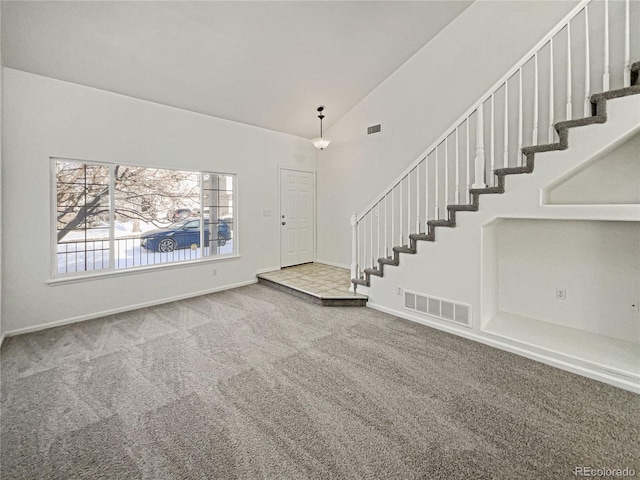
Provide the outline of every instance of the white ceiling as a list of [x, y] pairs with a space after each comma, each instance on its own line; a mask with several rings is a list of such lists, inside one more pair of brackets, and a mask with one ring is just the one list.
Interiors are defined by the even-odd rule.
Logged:
[[326, 105], [325, 129], [340, 118], [470, 5], [471, 1], [338, 1], [246, 2], [242, 1], [208, 2], [54, 2], [2, 1], [2, 52], [5, 66], [239, 122], [310, 138], [318, 135], [317, 105]]

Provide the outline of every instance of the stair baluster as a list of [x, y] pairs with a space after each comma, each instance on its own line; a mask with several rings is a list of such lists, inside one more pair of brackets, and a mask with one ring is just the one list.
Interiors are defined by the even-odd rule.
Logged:
[[[631, 86], [631, 74], [630, 51], [630, 8], [629, 4], [630, 0], [625, 0], [625, 15], [624, 22], [625, 26], [624, 33], [624, 59], [623, 82], [623, 86], [627, 87]], [[586, 13], [586, 6], [585, 11]]]
[[523, 142], [523, 87], [522, 74], [522, 70], [520, 67], [519, 72], [519, 88], [518, 111], [518, 143], [517, 166], [523, 166], [523, 156], [522, 152]]
[[437, 221], [440, 217], [439, 216], [439, 181], [438, 150], [438, 146], [436, 146], [435, 153], [435, 218]]
[[388, 257], [388, 253], [387, 232], [387, 216], [388, 204], [387, 206], [388, 199], [388, 195], [387, 193], [384, 197], [384, 253], [383, 255], [385, 258]]
[[471, 203], [472, 199], [470, 191], [471, 189], [470, 164], [471, 164], [470, 147], [470, 120], [468, 117], [466, 120], [466, 177], [467, 199], [468, 203]]
[[380, 207], [381, 203], [379, 202], [377, 205], [377, 246], [376, 255], [381, 256], [382, 256], [381, 250], [380, 227]]
[[362, 236], [363, 240], [363, 257], [361, 265], [363, 266], [361, 268], [362, 270], [364, 274], [364, 269], [368, 268], [367, 267], [367, 247], [366, 222], [367, 216], [366, 213], [362, 220], [363, 228]]
[[567, 25], [567, 84], [566, 88], [567, 92], [566, 116], [566, 120], [572, 120], [572, 86], [571, 69], [572, 71], [571, 62], [571, 26], [570, 21]]
[[492, 93], [491, 98], [491, 105], [490, 128], [491, 145], [490, 160], [490, 167], [491, 177], [490, 183], [493, 187], [496, 184], [494, 172], [495, 170], [495, 130], [494, 132], [495, 114], [494, 116], [495, 110], [494, 96]]
[[427, 224], [429, 220], [429, 198], [430, 194], [429, 185], [430, 185], [429, 178], [429, 154], [425, 158], [425, 198], [426, 196], [425, 203], [425, 233], [428, 228]]
[[583, 116], [587, 117], [591, 115], [590, 90], [590, 61], [589, 34], [589, 27], [588, 10], [588, 6], [585, 6], [584, 14], [585, 22], [585, 74], [584, 72], [585, 80], [585, 92], [584, 103]]
[[399, 234], [399, 238], [400, 242], [399, 245], [403, 245], [403, 182], [404, 178], [400, 180], [399, 211], [399, 230], [400, 228]]
[[445, 145], [444, 156], [444, 183], [445, 187], [444, 192], [444, 206], [445, 218], [447, 215], [447, 207], [449, 199], [449, 178], [448, 174], [449, 170], [448, 151], [448, 138], [445, 138], [444, 145]]
[[504, 138], [503, 159], [503, 168], [508, 167], [508, 160], [509, 156], [508, 145], [508, 138], [509, 134], [508, 123], [508, 80], [505, 84], [504, 109], [504, 123], [503, 127], [504, 135], [503, 133]]
[[411, 232], [411, 171], [410, 171], [407, 176], [407, 239]]
[[455, 203], [458, 204], [460, 203], [460, 199], [459, 182], [460, 178], [459, 167], [459, 142], [458, 127], [456, 127], [455, 132]]
[[549, 42], [550, 53], [549, 56], [549, 134], [548, 143], [553, 143], [554, 139], [554, 109], [555, 105], [554, 100], [554, 65], [553, 42], [553, 36]]
[[394, 193], [395, 189], [395, 185], [391, 190], [391, 198], [392, 202], [391, 209], [391, 226], [392, 224], [391, 233], [391, 237], [392, 247], [394, 242], [395, 234], [395, 197]]
[[358, 239], [358, 251], [357, 274], [357, 278], [361, 278], [363, 262], [364, 250], [364, 246], [360, 246], [360, 239], [364, 240], [364, 237], [361, 232], [362, 228], [362, 220], [358, 224], [358, 231], [357, 235]]
[[421, 201], [420, 192], [420, 166], [421, 162], [416, 166], [416, 233], [420, 233], [420, 199]]
[[538, 145], [538, 101], [539, 95], [538, 91], [539, 87], [538, 76], [538, 55], [537, 52], [534, 56], [534, 93], [533, 108], [534, 106], [533, 121], [532, 145]]
[[369, 234], [370, 246], [370, 250], [369, 250], [371, 262], [371, 267], [373, 267], [374, 256], [373, 239], [373, 208], [368, 214], [369, 218], [370, 236]]
[[[604, 5], [605, 10], [604, 11], [604, 62], [603, 85], [603, 91], [605, 92], [609, 91], [610, 87], [609, 62], [609, 5], [608, 0], [605, 0]], [[571, 120], [568, 117], [567, 120]]]

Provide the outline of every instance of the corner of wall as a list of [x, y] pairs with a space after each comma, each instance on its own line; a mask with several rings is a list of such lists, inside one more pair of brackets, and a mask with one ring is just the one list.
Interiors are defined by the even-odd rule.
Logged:
[[[0, 42], [0, 348], [4, 339], [4, 330], [2, 324], [2, 266], [2, 194], [2, 149], [3, 123], [2, 121], [3, 113], [4, 77], [4, 66], [3, 61], [1, 39]], [[2, 35], [2, 5], [0, 1], [0, 40]]]

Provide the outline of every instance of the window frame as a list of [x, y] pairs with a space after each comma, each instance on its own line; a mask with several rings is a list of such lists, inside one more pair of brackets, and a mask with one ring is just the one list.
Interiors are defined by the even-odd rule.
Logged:
[[[216, 171], [206, 171], [183, 168], [160, 166], [155, 166], [131, 163], [101, 161], [55, 156], [49, 156], [50, 176], [50, 226], [49, 230], [50, 258], [50, 275], [46, 283], [52, 285], [77, 282], [115, 276], [135, 274], [158, 270], [174, 268], [180, 268], [209, 263], [233, 260], [241, 257], [240, 252], [238, 210], [238, 174]], [[139, 168], [144, 168], [196, 173], [199, 177], [199, 184], [200, 212], [197, 218], [201, 225], [205, 225], [204, 218], [204, 197], [203, 178], [205, 174], [214, 175], [221, 175], [233, 177], [232, 205], [233, 209], [233, 252], [219, 255], [204, 255], [204, 234], [205, 228], [200, 228], [200, 257], [194, 259], [176, 260], [160, 263], [116, 268], [115, 245], [115, 189], [114, 172], [117, 165]], [[57, 198], [57, 171], [56, 166], [59, 161], [89, 165], [107, 166], [109, 170], [109, 266], [106, 268], [65, 273], [58, 273], [58, 243], [57, 239], [58, 229], [57, 215], [58, 211]]]

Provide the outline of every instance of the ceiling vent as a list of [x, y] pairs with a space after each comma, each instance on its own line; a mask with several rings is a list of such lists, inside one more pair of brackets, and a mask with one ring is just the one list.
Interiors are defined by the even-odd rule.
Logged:
[[378, 125], [369, 126], [367, 129], [367, 135], [376, 134], [376, 133], [380, 133], [382, 132], [382, 128], [381, 124], [376, 124]]

